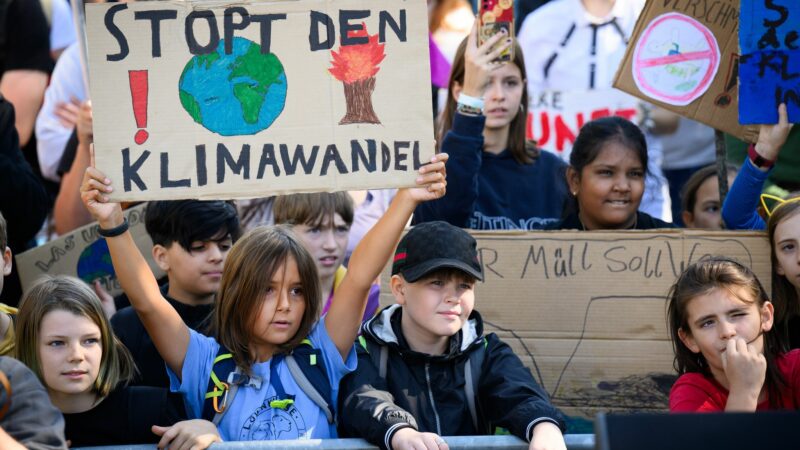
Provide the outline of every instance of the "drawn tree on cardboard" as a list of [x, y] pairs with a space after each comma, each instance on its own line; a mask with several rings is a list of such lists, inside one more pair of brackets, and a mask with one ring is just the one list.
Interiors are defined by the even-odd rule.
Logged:
[[372, 103], [372, 94], [374, 90], [376, 80], [375, 76], [380, 69], [379, 65], [385, 57], [384, 44], [378, 44], [378, 35], [368, 35], [366, 25], [362, 23], [361, 29], [350, 32], [349, 37], [353, 38], [362, 37], [367, 37], [369, 42], [339, 47], [339, 51], [331, 50], [332, 62], [332, 67], [328, 69], [333, 76], [343, 83], [347, 111], [338, 124], [368, 123], [377, 124], [381, 123], [374, 111]]

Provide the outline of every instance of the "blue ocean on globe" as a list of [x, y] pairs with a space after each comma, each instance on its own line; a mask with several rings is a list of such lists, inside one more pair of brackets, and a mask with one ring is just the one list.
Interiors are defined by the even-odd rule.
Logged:
[[259, 45], [245, 38], [233, 37], [232, 54], [225, 54], [225, 39], [220, 40], [215, 52], [192, 57], [184, 68], [179, 81], [179, 93], [182, 106], [196, 122], [212, 132], [225, 136], [252, 135], [269, 127], [283, 111], [287, 93], [287, 80], [281, 61], [273, 53], [263, 54]]
[[83, 250], [79, 256], [77, 266], [77, 273], [78, 277], [87, 283], [91, 284], [97, 279], [103, 279], [108, 276], [115, 278], [115, 272], [107, 244], [105, 239], [99, 239], [88, 246]]

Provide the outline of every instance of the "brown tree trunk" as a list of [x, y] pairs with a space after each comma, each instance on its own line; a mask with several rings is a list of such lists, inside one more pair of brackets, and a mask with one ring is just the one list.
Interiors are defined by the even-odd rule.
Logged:
[[375, 87], [375, 78], [373, 77], [363, 80], [359, 80], [352, 83], [343, 83], [347, 110], [345, 116], [340, 120], [339, 124], [366, 123], [379, 124], [381, 123], [374, 111], [372, 104], [371, 97]]

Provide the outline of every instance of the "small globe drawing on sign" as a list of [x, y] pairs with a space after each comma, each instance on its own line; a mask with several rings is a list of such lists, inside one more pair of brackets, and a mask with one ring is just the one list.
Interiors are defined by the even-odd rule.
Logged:
[[107, 277], [115, 278], [116, 276], [107, 244], [105, 239], [99, 239], [86, 247], [79, 256], [76, 270], [78, 277], [90, 285], [97, 279], [103, 279]]
[[179, 92], [181, 104], [194, 121], [211, 131], [224, 136], [253, 135], [269, 127], [283, 111], [287, 93], [287, 80], [281, 61], [272, 53], [262, 54], [259, 45], [245, 38], [233, 37], [231, 54], [225, 54], [225, 39], [220, 40], [215, 52], [192, 57], [184, 68], [179, 81]]

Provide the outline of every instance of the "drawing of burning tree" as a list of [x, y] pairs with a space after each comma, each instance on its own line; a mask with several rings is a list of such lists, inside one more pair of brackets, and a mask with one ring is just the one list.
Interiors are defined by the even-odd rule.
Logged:
[[328, 69], [333, 76], [343, 83], [347, 110], [345, 115], [338, 124], [368, 123], [377, 124], [381, 123], [374, 111], [372, 103], [372, 94], [374, 90], [376, 81], [375, 76], [379, 70], [379, 65], [385, 57], [384, 48], [385, 44], [378, 44], [378, 35], [368, 36], [365, 22], [360, 30], [350, 31], [349, 38], [367, 37], [369, 42], [339, 47], [339, 51], [331, 50], [332, 62], [332, 67]]

